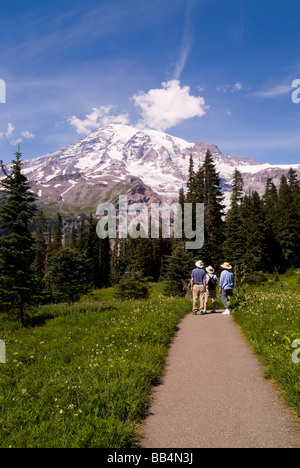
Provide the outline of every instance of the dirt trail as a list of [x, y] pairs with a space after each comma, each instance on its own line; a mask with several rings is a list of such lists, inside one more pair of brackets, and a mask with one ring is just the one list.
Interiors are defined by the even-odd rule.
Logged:
[[149, 415], [144, 425], [140, 446], [146, 448], [292, 448], [300, 447], [300, 435], [295, 421], [290, 411], [282, 401], [271, 383], [263, 378], [263, 369], [247, 344], [232, 317], [218, 314], [203, 316], [187, 316], [180, 325], [168, 357], [163, 384], [154, 389], [153, 402]]

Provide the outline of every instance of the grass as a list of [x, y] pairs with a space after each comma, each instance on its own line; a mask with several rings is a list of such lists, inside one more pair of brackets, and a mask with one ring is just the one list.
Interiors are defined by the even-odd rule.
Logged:
[[153, 285], [151, 297], [148, 301], [118, 301], [112, 298], [113, 289], [96, 291], [90, 296], [82, 298], [81, 302], [72, 306], [62, 304], [43, 307], [35, 319], [37, 326], [25, 329], [16, 324], [0, 318], [0, 338], [6, 342], [7, 363], [0, 366], [0, 448], [126, 448], [135, 446], [141, 421], [147, 411], [151, 390], [161, 377], [169, 344], [181, 319], [191, 310], [191, 300], [169, 299], [161, 297], [159, 285]]
[[300, 272], [295, 272], [282, 277], [272, 277], [266, 284], [259, 287], [248, 287], [246, 304], [234, 311], [234, 317], [264, 365], [266, 378], [271, 379], [282, 389], [284, 398], [289, 405], [294, 408], [300, 418], [300, 364], [294, 363], [292, 357], [296, 350], [292, 345], [295, 340], [300, 339], [300, 291], [299, 284]]
[[[184, 299], [168, 299], [162, 296], [162, 284], [152, 284], [150, 300], [144, 301], [120, 301], [113, 297], [113, 288], [94, 291], [72, 306], [64, 304], [46, 306], [40, 309], [31, 322], [36, 325], [27, 329], [0, 316], [0, 339], [6, 342], [7, 364], [0, 364], [0, 448], [124, 448], [135, 447], [138, 439], [140, 424], [147, 411], [153, 386], [159, 382], [170, 342], [181, 319], [191, 311], [191, 301]], [[246, 299], [242, 294], [238, 299], [242, 306], [235, 308], [234, 317], [265, 366], [265, 376], [274, 380], [283, 390], [286, 401], [300, 414], [300, 365], [293, 362], [292, 355], [295, 350], [292, 346], [293, 341], [300, 338], [299, 308], [300, 304], [299, 282], [300, 274], [295, 273], [284, 277], [272, 277], [265, 285], [248, 287]], [[217, 307], [222, 307], [219, 298]]]

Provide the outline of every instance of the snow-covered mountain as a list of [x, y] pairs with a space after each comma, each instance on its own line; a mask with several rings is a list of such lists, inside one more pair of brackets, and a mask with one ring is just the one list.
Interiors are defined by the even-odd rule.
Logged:
[[[240, 158], [221, 153], [217, 146], [209, 143], [191, 143], [164, 133], [152, 130], [144, 130], [122, 125], [109, 125], [90, 134], [81, 140], [59, 151], [31, 160], [24, 161], [23, 171], [29, 180], [33, 191], [38, 195], [40, 203], [46, 204], [67, 213], [94, 212], [99, 204], [105, 202], [115, 202], [121, 194], [128, 195], [129, 200], [143, 202], [170, 202], [178, 200], [179, 189], [186, 185], [190, 155], [192, 153], [196, 169], [204, 160], [207, 149], [211, 151], [222, 180], [223, 189], [228, 200], [230, 196], [232, 175], [236, 167], [244, 175], [245, 191], [254, 190], [263, 193], [267, 178], [272, 177], [278, 184], [282, 174], [286, 174], [291, 166], [278, 166], [270, 164], [261, 164], [253, 160]], [[293, 167], [300, 173], [300, 164]]]

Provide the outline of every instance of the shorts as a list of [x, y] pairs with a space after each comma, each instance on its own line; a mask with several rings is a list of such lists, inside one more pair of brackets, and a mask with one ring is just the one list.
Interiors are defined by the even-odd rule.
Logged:
[[206, 291], [206, 301], [208, 301], [210, 299], [216, 299], [217, 297], [217, 291], [215, 290], [211, 291]]

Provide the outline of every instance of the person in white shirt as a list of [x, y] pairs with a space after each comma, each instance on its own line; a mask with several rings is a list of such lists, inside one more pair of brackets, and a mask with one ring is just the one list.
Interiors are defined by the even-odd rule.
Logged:
[[208, 313], [207, 312], [207, 308], [209, 300], [210, 298], [212, 301], [213, 308], [212, 313], [216, 313], [216, 304], [217, 290], [218, 280], [216, 275], [214, 274], [215, 272], [214, 267], [210, 266], [206, 268], [207, 275], [206, 276], [206, 292], [205, 301], [204, 314]]

